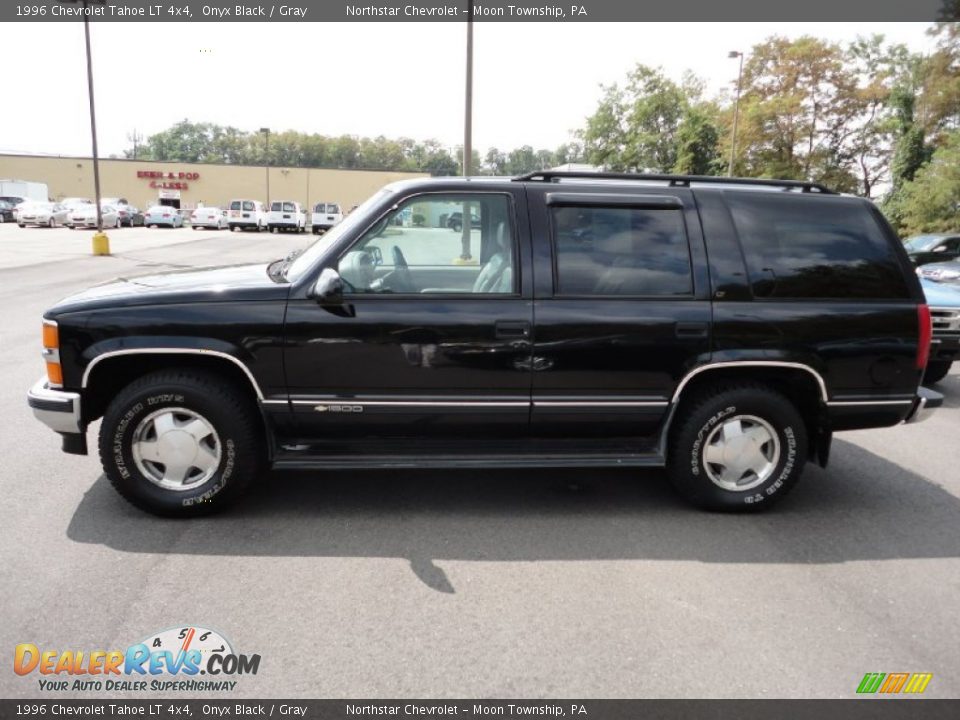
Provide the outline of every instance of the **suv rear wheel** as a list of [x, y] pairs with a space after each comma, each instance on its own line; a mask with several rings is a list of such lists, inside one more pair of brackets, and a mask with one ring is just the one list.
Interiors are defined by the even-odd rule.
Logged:
[[157, 515], [188, 517], [216, 511], [235, 499], [258, 475], [263, 464], [262, 434], [255, 410], [238, 388], [207, 373], [189, 370], [171, 370], [152, 373], [133, 382], [120, 392], [107, 409], [100, 429], [99, 446], [101, 462], [108, 479], [122, 496], [138, 508]]
[[705, 509], [725, 511], [756, 511], [766, 508], [785, 495], [799, 480], [807, 453], [807, 434], [804, 422], [791, 401], [781, 394], [763, 385], [739, 384], [722, 386], [699, 395], [688, 404], [676, 421], [669, 448], [668, 471], [672, 484], [687, 500]]

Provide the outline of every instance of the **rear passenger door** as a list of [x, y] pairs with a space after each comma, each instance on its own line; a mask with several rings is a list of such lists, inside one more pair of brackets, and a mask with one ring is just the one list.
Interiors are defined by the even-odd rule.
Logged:
[[528, 189], [535, 247], [535, 331], [532, 363], [532, 431], [539, 436], [576, 436], [633, 437], [654, 434], [664, 416], [677, 383], [688, 369], [710, 358], [711, 311], [703, 239], [693, 197], [687, 188], [612, 189], [604, 193], [560, 190], [557, 185], [541, 187], [531, 184]]

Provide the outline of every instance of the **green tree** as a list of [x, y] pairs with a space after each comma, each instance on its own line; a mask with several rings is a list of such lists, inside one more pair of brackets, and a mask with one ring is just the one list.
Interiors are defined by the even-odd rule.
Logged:
[[902, 231], [909, 234], [923, 232], [952, 231], [956, 229], [960, 210], [960, 129], [946, 135], [943, 144], [933, 153], [929, 163], [917, 171], [913, 181], [905, 183], [900, 189], [898, 201], [899, 219]]
[[686, 110], [677, 133], [677, 159], [672, 169], [674, 173], [690, 175], [715, 175], [723, 172], [723, 163], [719, 153], [719, 128], [714, 114], [708, 111], [707, 106], [693, 106]]
[[595, 113], [588, 118], [582, 136], [586, 158], [590, 163], [603, 166], [616, 171], [668, 171], [675, 166], [677, 159], [677, 137], [684, 113], [688, 107], [692, 88], [679, 85], [665, 76], [660, 68], [652, 68], [639, 64], [629, 73], [624, 89], [616, 84], [603, 88], [603, 95]]

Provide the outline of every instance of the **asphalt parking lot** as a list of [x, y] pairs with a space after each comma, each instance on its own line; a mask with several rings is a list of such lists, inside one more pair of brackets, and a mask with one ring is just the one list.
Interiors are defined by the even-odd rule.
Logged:
[[[957, 451], [960, 434], [960, 373], [956, 370], [939, 385], [947, 404], [924, 424], [838, 435], [827, 471], [810, 465], [795, 492], [772, 512], [756, 516], [723, 516], [692, 511], [672, 493], [661, 473], [630, 470], [365, 472], [294, 473], [268, 476], [240, 506], [225, 515], [194, 521], [160, 520], [133, 509], [112, 492], [94, 457], [62, 455], [57, 436], [32, 418], [24, 394], [41, 373], [40, 314], [61, 296], [118, 275], [204, 265], [273, 259], [311, 241], [311, 237], [210, 231], [125, 229], [110, 233], [113, 257], [90, 257], [90, 232], [24, 229], [0, 224], [0, 292], [2, 297], [0, 479], [0, 649], [28, 642], [49, 649], [120, 650], [161, 629], [193, 623], [222, 631], [240, 652], [261, 654], [259, 673], [241, 678], [233, 697], [814, 697], [851, 698], [865, 672], [932, 672], [927, 697], [960, 696], [960, 656], [956, 628], [960, 589], [960, 484]], [[37, 675], [21, 677], [0, 672], [0, 697], [40, 697]], [[156, 693], [113, 692], [113, 696], [148, 697]]]

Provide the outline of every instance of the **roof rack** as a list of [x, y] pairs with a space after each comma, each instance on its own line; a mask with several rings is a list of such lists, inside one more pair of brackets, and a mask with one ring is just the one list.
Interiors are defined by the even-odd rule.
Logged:
[[806, 181], [706, 176], [663, 174], [596, 172], [576, 171], [555, 171], [546, 170], [533, 172], [512, 178], [516, 181], [531, 181], [556, 182], [561, 179], [589, 179], [667, 182], [670, 187], [690, 187], [692, 183], [701, 184], [730, 185], [747, 185], [769, 187], [778, 187], [786, 190], [798, 188], [805, 193], [838, 194], [832, 190], [821, 184]]

